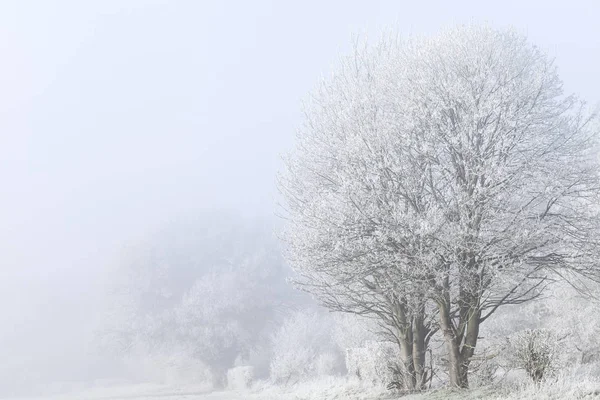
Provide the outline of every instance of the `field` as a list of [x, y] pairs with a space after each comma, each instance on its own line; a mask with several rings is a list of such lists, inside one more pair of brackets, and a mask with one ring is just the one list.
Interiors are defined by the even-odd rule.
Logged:
[[17, 398], [21, 400], [219, 400], [388, 400], [394, 399], [413, 400], [473, 400], [478, 399], [501, 400], [531, 400], [600, 399], [600, 381], [565, 377], [554, 381], [545, 383], [538, 387], [531, 385], [506, 386], [499, 388], [492, 387], [467, 390], [455, 390], [439, 389], [420, 394], [394, 394], [383, 389], [362, 385], [358, 382], [335, 378], [305, 383], [288, 387], [281, 387], [259, 384], [250, 389], [242, 391], [211, 391], [204, 387], [186, 386], [181, 387], [156, 385], [150, 384], [92, 388], [64, 393], [37, 397]]

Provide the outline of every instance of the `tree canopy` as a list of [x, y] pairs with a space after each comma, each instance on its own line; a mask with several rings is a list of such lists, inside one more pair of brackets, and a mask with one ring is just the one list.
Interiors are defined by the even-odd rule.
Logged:
[[598, 171], [598, 120], [575, 95], [566, 95], [552, 59], [518, 33], [481, 26], [463, 26], [432, 37], [404, 39], [390, 36], [373, 46], [357, 45], [353, 54], [343, 60], [338, 71], [320, 85], [307, 104], [305, 123], [298, 133], [296, 147], [287, 159], [280, 186], [285, 198], [289, 221], [285, 236], [288, 259], [301, 277], [298, 282], [330, 308], [375, 316], [400, 339], [433, 314], [446, 340], [452, 385], [466, 387], [468, 367], [476, 347], [480, 323], [504, 304], [516, 304], [536, 298], [552, 280], [573, 276], [597, 279], [599, 178]]

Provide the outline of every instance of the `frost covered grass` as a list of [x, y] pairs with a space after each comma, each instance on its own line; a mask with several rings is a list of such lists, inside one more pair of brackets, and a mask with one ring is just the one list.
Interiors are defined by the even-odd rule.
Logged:
[[358, 380], [339, 377], [331, 377], [306, 381], [290, 385], [274, 385], [266, 381], [258, 381], [251, 389], [212, 391], [205, 387], [187, 385], [179, 386], [145, 384], [122, 386], [91, 388], [85, 391], [59, 395], [49, 395], [19, 400], [118, 400], [133, 399], [146, 400], [159, 398], [163, 400], [331, 400], [390, 400], [394, 399], [411, 400], [473, 400], [477, 399], [496, 400], [543, 400], [600, 399], [600, 380], [582, 376], [565, 375], [537, 384], [529, 382], [487, 386], [473, 389], [438, 389], [416, 394], [403, 395], [391, 392], [382, 387], [366, 384]]
[[100, 400], [139, 399], [160, 398], [166, 400], [173, 398], [181, 399], [184, 398], [201, 398], [211, 392], [211, 387], [205, 384], [197, 385], [170, 385], [150, 383], [127, 384], [121, 383], [122, 384], [99, 386], [92, 386], [64, 387], [60, 389], [54, 388], [50, 388], [42, 394], [29, 397], [0, 397], [4, 400]]
[[458, 390], [446, 389], [435, 390], [429, 392], [402, 397], [402, 399], [409, 400], [440, 400], [444, 399], [453, 400], [481, 399], [492, 400], [552, 400], [589, 399], [600, 398], [600, 381], [584, 377], [569, 377], [565, 376], [557, 379], [536, 384], [528, 382], [523, 384], [508, 385], [500, 386], [490, 386], [472, 389], [462, 389]]
[[538, 385], [530, 383], [503, 388], [505, 392], [500, 394], [496, 399], [505, 399], [509, 400], [516, 399], [530, 400], [537, 399], [585, 399], [600, 398], [600, 380], [581, 376], [576, 376], [562, 375], [557, 378], [543, 382]]
[[316, 399], [322, 400], [337, 399], [360, 400], [367, 400], [394, 399], [398, 397], [383, 387], [365, 384], [357, 379], [351, 379], [340, 377], [328, 377], [286, 386], [276, 386], [263, 383], [258, 383], [254, 388], [253, 392], [258, 395], [260, 399], [264, 398], [305, 400]]
[[537, 385], [529, 382], [520, 384], [498, 385], [469, 389], [438, 389], [410, 395], [395, 394], [381, 387], [376, 387], [362, 384], [358, 381], [339, 378], [333, 378], [308, 382], [287, 387], [270, 386], [266, 387], [255, 387], [254, 394], [257, 399], [331, 400], [336, 399], [363, 400], [384, 400], [391, 399], [414, 400], [473, 400], [477, 399], [500, 400], [525, 400], [600, 399], [600, 380], [579, 376], [563, 376], [556, 379], [547, 381]]
[[395, 394], [383, 388], [364, 385], [358, 381], [333, 378], [295, 385], [287, 388], [279, 387], [273, 387], [263, 388], [254, 392], [258, 399], [332, 400], [337, 399], [385, 400], [390, 399], [415, 400], [473, 400], [477, 399], [498, 400], [541, 400], [600, 399], [600, 380], [585, 377], [563, 376], [556, 379], [547, 381], [537, 385], [529, 382], [520, 384], [497, 386], [492, 386], [470, 389], [438, 389], [416, 394], [405, 395]]

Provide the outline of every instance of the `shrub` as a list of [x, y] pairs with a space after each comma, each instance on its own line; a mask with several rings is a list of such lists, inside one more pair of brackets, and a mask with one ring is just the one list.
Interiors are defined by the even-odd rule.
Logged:
[[509, 338], [509, 345], [511, 348], [511, 358], [514, 366], [525, 370], [528, 375], [535, 383], [539, 383], [551, 372], [557, 367], [558, 357], [558, 340], [556, 334], [552, 331], [545, 329], [528, 329], [516, 333]]
[[331, 375], [341, 370], [341, 357], [332, 341], [332, 321], [319, 313], [305, 310], [297, 312], [287, 318], [273, 337], [273, 355], [270, 365], [271, 379], [277, 383], [285, 383], [296, 382], [321, 375]]
[[254, 377], [254, 368], [251, 366], [240, 366], [238, 367], [232, 368], [227, 371], [227, 385], [229, 389], [244, 389], [248, 388], [252, 384]]
[[400, 359], [399, 347], [391, 343], [370, 341], [366, 343], [365, 347], [346, 349], [346, 367], [350, 375], [356, 376], [363, 381], [376, 386], [386, 386], [394, 383], [398, 383], [402, 382], [401, 369], [398, 363]]

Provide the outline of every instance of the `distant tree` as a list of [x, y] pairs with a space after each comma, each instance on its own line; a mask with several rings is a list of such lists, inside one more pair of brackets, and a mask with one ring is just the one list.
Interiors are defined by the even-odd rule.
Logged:
[[256, 363], [258, 373], [267, 374], [270, 354], [269, 339], [284, 318], [287, 308], [304, 301], [285, 282], [289, 271], [282, 259], [278, 243], [272, 232], [272, 225], [264, 220], [245, 220], [234, 215], [224, 214], [204, 217], [170, 225], [144, 242], [129, 247], [109, 283], [111, 304], [99, 332], [106, 347], [126, 355], [139, 348], [150, 357], [155, 352], [162, 357], [169, 356], [169, 348], [176, 354], [183, 354], [185, 348], [186, 358], [197, 360], [210, 367], [217, 378], [222, 378], [226, 370], [238, 363]]
[[306, 109], [306, 125], [298, 132], [296, 149], [287, 160], [280, 184], [289, 223], [285, 233], [287, 256], [300, 277], [299, 283], [329, 308], [373, 316], [398, 340], [406, 369], [414, 372], [413, 387], [420, 388], [423, 351], [432, 328], [431, 318], [435, 316], [447, 346], [451, 386], [468, 387], [468, 367], [476, 349], [480, 325], [502, 305], [522, 303], [537, 297], [552, 280], [568, 277], [597, 278], [599, 176], [596, 115], [588, 115], [574, 96], [565, 96], [554, 64], [542, 51], [514, 32], [468, 25], [431, 38], [383, 40], [374, 47], [356, 47], [354, 55], [344, 60], [339, 71], [319, 86]]

